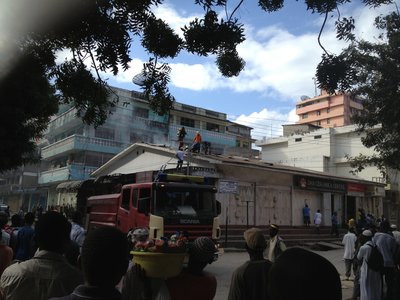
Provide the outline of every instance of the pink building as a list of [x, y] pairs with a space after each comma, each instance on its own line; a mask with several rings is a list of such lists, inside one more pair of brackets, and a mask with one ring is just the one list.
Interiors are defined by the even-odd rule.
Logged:
[[351, 116], [363, 109], [362, 102], [360, 99], [354, 99], [349, 96], [351, 95], [344, 94], [330, 95], [325, 91], [321, 91], [321, 95], [312, 98], [308, 98], [296, 103], [296, 113], [299, 117], [298, 124], [311, 124], [325, 128], [332, 127], [338, 127], [352, 124]]

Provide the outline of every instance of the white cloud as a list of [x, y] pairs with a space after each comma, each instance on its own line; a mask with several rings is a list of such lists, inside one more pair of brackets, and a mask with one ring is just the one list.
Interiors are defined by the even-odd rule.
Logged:
[[[270, 89], [275, 90], [283, 96], [299, 98], [303, 93], [313, 96], [315, 87], [312, 78], [315, 74], [316, 67], [323, 51], [318, 44], [318, 28], [312, 33], [305, 33], [301, 35], [295, 35], [275, 25], [260, 28], [256, 31], [247, 25], [246, 30], [247, 40], [238, 47], [239, 54], [246, 60], [246, 69], [236, 78], [223, 78], [211, 60], [209, 65], [196, 65], [196, 67], [179, 63], [179, 72], [174, 70], [172, 76], [172, 83], [180, 87], [195, 90], [210, 90], [218, 88], [228, 88], [238, 92], [247, 92], [251, 91], [264, 92]], [[364, 7], [348, 12], [357, 19], [358, 33], [364, 37], [370, 39], [377, 35], [377, 31], [373, 26], [373, 18], [380, 12], [390, 9], [386, 6], [378, 10], [374, 10]], [[346, 45], [342, 42], [337, 41], [333, 26], [334, 19], [331, 19], [325, 28], [320, 41], [329, 52], [338, 53]], [[179, 21], [184, 20], [175, 13], [171, 13], [172, 7], [167, 7], [164, 13]]]
[[171, 68], [171, 80], [172, 84], [178, 87], [185, 88], [197, 91], [202, 90], [211, 89], [219, 87], [219, 78], [213, 69], [213, 66], [208, 64], [195, 64], [191, 65], [180, 63], [175, 64], [170, 64]]
[[164, 3], [154, 8], [154, 14], [159, 18], [167, 22], [173, 30], [177, 33], [182, 37], [183, 33], [181, 29], [185, 25], [196, 18], [201, 18], [201, 15], [185, 12], [187, 11], [177, 11], [175, 7], [174, 7], [168, 3]]
[[265, 108], [258, 112], [254, 112], [248, 115], [241, 115], [237, 117], [233, 116], [230, 116], [230, 119], [234, 122], [244, 125], [249, 126], [253, 128], [252, 133], [252, 137], [258, 140], [267, 137], [274, 137], [281, 136], [283, 132], [282, 125], [287, 124], [294, 124], [298, 119], [294, 109], [287, 113], [282, 113], [278, 111], [270, 110]]
[[[214, 57], [202, 58], [199, 64], [195, 55], [188, 59], [188, 54], [180, 56], [170, 64], [172, 69], [171, 76], [171, 84], [177, 87], [194, 91], [207, 91], [224, 88], [237, 92], [258, 92], [269, 96], [273, 95], [276, 100], [280, 98], [298, 100], [302, 94], [314, 96], [315, 88], [313, 79], [317, 65], [323, 52], [318, 43], [319, 26], [323, 22], [319, 18], [315, 31], [296, 35], [276, 25], [267, 26], [255, 29], [249, 24], [245, 24], [247, 40], [238, 47], [239, 54], [246, 60], [246, 67], [238, 77], [226, 78], [221, 75], [214, 63]], [[378, 34], [373, 25], [373, 20], [377, 13], [386, 11], [395, 7], [385, 6], [378, 10], [371, 9], [361, 6], [348, 12], [352, 8], [345, 5], [341, 13], [355, 16], [356, 21], [357, 33], [365, 38], [371, 39]], [[198, 15], [182, 11], [169, 4], [162, 4], [155, 11], [157, 16], [164, 19], [178, 32], [181, 27]], [[322, 34], [321, 41], [327, 51], [338, 54], [345, 44], [337, 40], [333, 27], [335, 18], [330, 18]], [[119, 74], [117, 80], [121, 82], [130, 81], [135, 72], [129, 71]]]

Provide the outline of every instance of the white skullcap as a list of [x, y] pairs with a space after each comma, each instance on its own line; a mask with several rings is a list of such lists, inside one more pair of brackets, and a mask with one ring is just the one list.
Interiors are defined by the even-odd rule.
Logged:
[[364, 230], [362, 233], [363, 236], [370, 237], [373, 235], [371, 231], [369, 230]]
[[397, 225], [395, 224], [391, 224], [390, 228], [393, 229], [397, 229]]

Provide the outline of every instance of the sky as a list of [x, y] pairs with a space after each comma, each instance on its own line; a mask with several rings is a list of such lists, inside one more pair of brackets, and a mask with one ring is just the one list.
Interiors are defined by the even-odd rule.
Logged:
[[[229, 120], [252, 127], [253, 138], [260, 139], [282, 135], [282, 124], [292, 124], [296, 122], [295, 105], [303, 95], [312, 97], [320, 93], [314, 82], [315, 71], [323, 51], [319, 46], [317, 37], [324, 17], [306, 10], [305, 2], [285, 1], [285, 8], [278, 12], [268, 13], [261, 10], [255, 0], [243, 2], [236, 15], [245, 26], [246, 41], [239, 45], [238, 53], [246, 62], [245, 69], [235, 78], [226, 78], [221, 75], [214, 63], [215, 56], [200, 57], [184, 52], [172, 60], [165, 60], [172, 68], [169, 88], [178, 102], [226, 113]], [[194, 5], [193, 1], [171, 0], [165, 2], [154, 10], [156, 15], [166, 21], [179, 33], [182, 26], [196, 17], [201, 17], [202, 8]], [[352, 15], [356, 20], [356, 34], [366, 39], [374, 39], [378, 33], [373, 26], [373, 21], [376, 15], [389, 9], [394, 10], [395, 6], [376, 9], [365, 8], [358, 0], [340, 9], [341, 16]], [[109, 83], [123, 88], [141, 90], [130, 81], [134, 75], [140, 72], [143, 63], [148, 57], [141, 48], [139, 43], [133, 43], [133, 59], [129, 70], [118, 75], [109, 77]], [[345, 44], [337, 40], [333, 26], [338, 14], [333, 14], [328, 17], [328, 21], [321, 38], [322, 45], [330, 52], [338, 54]], [[225, 13], [221, 8], [220, 16], [225, 18]]]
[[[296, 122], [295, 105], [303, 95], [311, 97], [319, 94], [313, 79], [317, 65], [321, 58], [322, 52], [317, 39], [324, 17], [306, 10], [304, 1], [287, 0], [283, 9], [273, 13], [264, 12], [257, 5], [257, 0], [245, 0], [235, 14], [244, 25], [246, 41], [238, 46], [238, 53], [246, 62], [245, 68], [237, 77], [225, 78], [219, 72], [214, 62], [216, 56], [200, 57], [183, 51], [174, 59], [162, 61], [169, 63], [172, 69], [171, 74], [170, 90], [178, 102], [226, 113], [229, 120], [252, 127], [252, 138], [259, 139], [282, 135], [282, 124], [292, 124]], [[6, 1], [0, 2], [0, 75], [12, 60], [12, 50], [7, 52], [7, 38], [39, 26], [45, 26], [59, 17], [54, 8], [54, 0], [43, 0], [36, 2], [22, 0], [13, 2]], [[177, 33], [182, 35], [181, 27], [196, 17], [201, 18], [203, 14], [202, 8], [190, 0], [166, 0], [154, 10], [155, 14], [166, 21]], [[385, 6], [378, 9], [365, 8], [359, 0], [354, 0], [339, 9], [341, 16], [353, 16], [356, 21], [356, 35], [365, 39], [374, 40], [378, 33], [373, 26], [375, 15], [396, 9], [394, 5]], [[110, 85], [128, 89], [140, 91], [140, 87], [132, 83], [133, 76], [140, 73], [144, 62], [148, 60], [148, 55], [140, 45], [140, 40], [134, 40], [131, 49], [132, 60], [128, 70], [115, 76], [110, 73], [103, 73], [103, 78], [108, 80]], [[330, 15], [321, 37], [322, 44], [329, 52], [338, 54], [345, 44], [335, 38], [334, 23], [338, 16], [336, 12]], [[239, 0], [229, 0], [228, 11], [232, 11]], [[72, 54], [60, 52], [59, 61]], [[225, 19], [225, 12], [223, 8], [217, 12]], [[63, 3], [73, 3], [78, 6], [80, 1], [70, 2], [57, 1]], [[61, 8], [59, 14], [66, 9]], [[395, 1], [400, 5], [400, 0]]]

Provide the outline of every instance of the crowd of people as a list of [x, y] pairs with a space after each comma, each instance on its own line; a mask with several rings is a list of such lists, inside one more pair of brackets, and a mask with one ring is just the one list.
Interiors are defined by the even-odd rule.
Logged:
[[388, 300], [400, 299], [400, 233], [397, 229], [397, 225], [391, 225], [385, 217], [375, 219], [372, 214], [367, 214], [361, 209], [359, 209], [358, 220], [350, 219], [348, 223], [348, 232], [343, 238], [342, 242], [344, 246], [344, 258], [346, 269], [346, 280], [350, 280], [351, 271], [353, 271], [354, 288], [351, 300], [361, 299], [362, 300], [379, 300], [383, 299]]
[[[104, 227], [92, 230], [88, 233], [81, 227], [82, 217], [77, 211], [70, 215], [69, 220], [61, 213], [54, 211], [47, 211], [37, 218], [31, 213], [25, 214], [23, 224], [18, 214], [11, 217], [11, 225], [8, 225], [8, 214], [0, 214], [1, 235], [0, 252], [0, 300], [36, 299], [71, 300], [97, 299], [126, 300], [167, 299], [171, 300], [190, 299], [214, 299], [217, 287], [217, 281], [214, 275], [205, 270], [208, 265], [214, 262], [217, 249], [213, 241], [206, 237], [200, 237], [191, 242], [188, 252], [188, 262], [179, 275], [168, 279], [148, 278], [144, 269], [134, 263], [129, 255], [136, 234], [148, 235], [148, 231], [141, 229], [128, 236], [116, 228]], [[265, 238], [263, 231], [259, 228], [250, 228], [244, 232], [245, 248], [250, 258], [233, 272], [228, 296], [228, 300], [283, 299], [342, 299], [340, 276], [336, 269], [328, 260], [313, 252], [297, 247], [287, 248], [279, 233], [279, 225], [269, 224], [269, 238]], [[346, 279], [350, 279], [353, 272], [355, 282], [353, 299], [399, 299], [399, 243], [399, 233], [396, 228], [383, 219], [377, 228], [373, 226], [358, 228], [356, 222], [350, 220], [348, 233], [343, 237]], [[375, 246], [383, 256], [382, 270], [377, 271], [368, 264]], [[312, 293], [307, 287], [313, 287]]]

